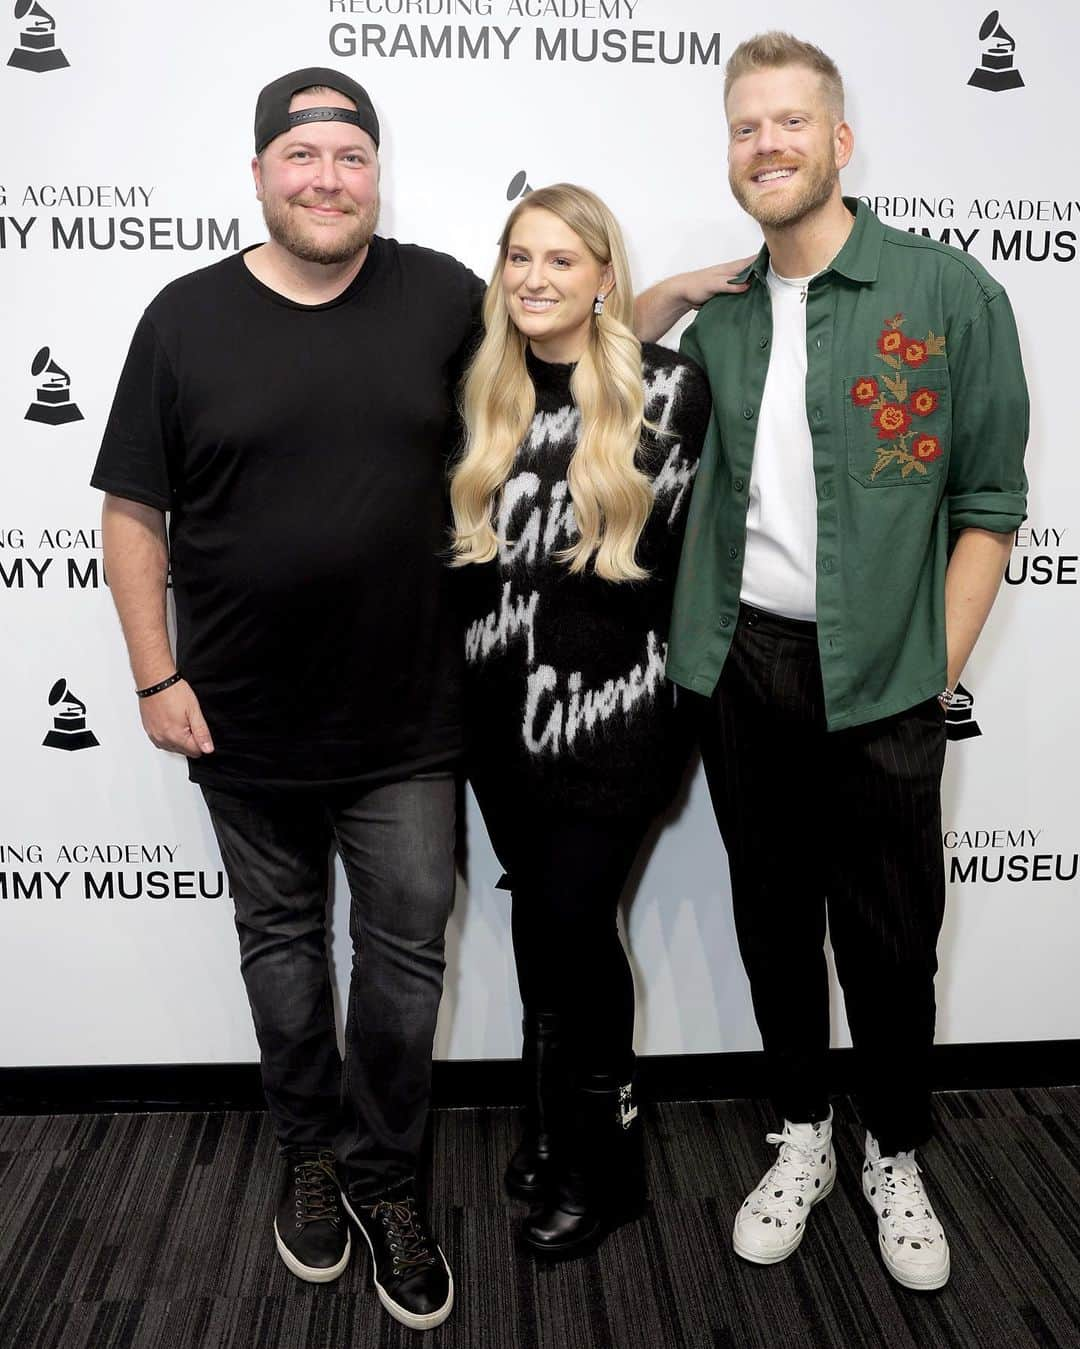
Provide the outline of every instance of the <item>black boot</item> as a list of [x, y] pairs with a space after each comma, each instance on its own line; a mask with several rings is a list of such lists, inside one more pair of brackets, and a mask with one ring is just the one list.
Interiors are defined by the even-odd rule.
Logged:
[[556, 1115], [553, 1142], [553, 1158], [547, 1195], [522, 1226], [522, 1240], [535, 1253], [569, 1258], [594, 1248], [611, 1230], [641, 1214], [645, 1196], [644, 1171], [641, 1149], [641, 1125], [629, 1080], [606, 1074], [591, 1074], [572, 1094], [567, 1112]]
[[525, 1013], [522, 1023], [523, 1035], [522, 1060], [526, 1094], [523, 1134], [519, 1145], [509, 1161], [504, 1176], [505, 1189], [513, 1196], [528, 1201], [536, 1200], [542, 1193], [551, 1155], [550, 1128], [553, 1096], [559, 1092], [559, 1075], [564, 1072], [564, 1064], [560, 1061], [561, 1041], [559, 1014], [553, 1012]]

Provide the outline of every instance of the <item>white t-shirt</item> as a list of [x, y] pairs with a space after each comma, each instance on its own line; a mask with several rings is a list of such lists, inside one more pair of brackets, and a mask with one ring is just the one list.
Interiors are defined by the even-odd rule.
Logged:
[[812, 277], [786, 278], [775, 274], [770, 263], [768, 274], [773, 326], [771, 353], [764, 387], [755, 442], [748, 504], [741, 599], [750, 605], [792, 618], [814, 621], [816, 617], [816, 570], [817, 502], [812, 445], [805, 400], [807, 364], [805, 291]]

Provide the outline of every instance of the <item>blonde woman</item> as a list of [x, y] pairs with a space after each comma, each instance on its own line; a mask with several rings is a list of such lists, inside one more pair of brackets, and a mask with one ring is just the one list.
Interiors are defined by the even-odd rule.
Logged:
[[707, 384], [697, 367], [668, 349], [639, 343], [632, 331], [633, 296], [624, 246], [612, 214], [593, 193], [564, 183], [529, 193], [510, 214], [485, 302], [485, 334], [464, 383], [466, 448], [453, 473], [454, 553], [466, 626], [469, 771], [511, 897], [514, 952], [524, 1012], [524, 1051], [530, 1087], [525, 1136], [506, 1171], [510, 1191], [535, 1202], [522, 1237], [535, 1252], [568, 1255], [584, 1250], [639, 1209], [644, 1195], [632, 1079], [633, 981], [617, 929], [617, 903], [650, 822], [672, 797], [684, 767], [688, 742], [664, 668], [672, 590], [690, 491], [709, 412]]

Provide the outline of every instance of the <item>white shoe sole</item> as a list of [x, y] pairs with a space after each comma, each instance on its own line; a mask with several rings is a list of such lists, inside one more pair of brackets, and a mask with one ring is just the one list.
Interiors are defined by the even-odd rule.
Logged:
[[[886, 1270], [893, 1279], [903, 1287], [916, 1291], [933, 1291], [941, 1288], [949, 1281], [951, 1270], [951, 1260], [947, 1250], [944, 1269], [921, 1278], [897, 1265], [890, 1255], [884, 1238], [879, 1231], [879, 1249]], [[866, 1173], [863, 1174], [863, 1193], [869, 1204], [874, 1208], [873, 1201], [869, 1192], [870, 1188]], [[874, 1209], [876, 1219], [878, 1212]]]
[[351, 1254], [351, 1237], [347, 1230], [345, 1251], [341, 1259], [336, 1265], [328, 1267], [316, 1267], [308, 1266], [299, 1261], [282, 1240], [275, 1220], [273, 1226], [278, 1253], [288, 1269], [297, 1277], [307, 1282], [318, 1283], [332, 1282], [341, 1276], [349, 1262]]
[[737, 1225], [733, 1232], [733, 1246], [735, 1253], [745, 1260], [760, 1265], [771, 1265], [782, 1261], [790, 1256], [798, 1247], [806, 1233], [808, 1216], [813, 1207], [831, 1193], [835, 1182], [835, 1166], [833, 1172], [824, 1188], [814, 1194], [807, 1202], [807, 1216], [797, 1234], [786, 1246], [775, 1252], [763, 1252], [740, 1243]]
[[366, 1231], [353, 1210], [343, 1190], [341, 1194], [343, 1206], [367, 1243], [372, 1259], [372, 1276], [378, 1297], [385, 1310], [397, 1321], [414, 1330], [430, 1330], [443, 1323], [449, 1315], [454, 1303], [454, 1286], [452, 1273], [441, 1248], [436, 1243], [436, 1250], [446, 1269], [448, 1277], [448, 1296], [442, 1307], [427, 1315], [420, 1315], [410, 1312], [392, 1299], [378, 1280], [373, 1247]]

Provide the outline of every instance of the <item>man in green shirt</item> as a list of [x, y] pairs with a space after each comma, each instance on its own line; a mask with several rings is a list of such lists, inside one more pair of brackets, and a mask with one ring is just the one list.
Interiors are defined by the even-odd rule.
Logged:
[[681, 346], [709, 375], [715, 409], [693, 496], [676, 595], [667, 666], [668, 677], [695, 693], [704, 763], [730, 866], [736, 925], [783, 1129], [768, 1136], [779, 1156], [735, 1217], [734, 1249], [751, 1262], [775, 1263], [797, 1248], [812, 1204], [830, 1192], [836, 1172], [824, 1071], [829, 1035], [828, 982], [823, 946], [826, 916], [859, 1067], [866, 1142], [863, 1191], [877, 1213], [881, 1253], [890, 1275], [909, 1288], [940, 1288], [949, 1276], [949, 1251], [913, 1156], [930, 1134], [928, 1058], [934, 1035], [936, 946], [945, 905], [940, 799], [945, 709], [994, 600], [1027, 499], [1023, 462], [1028, 406], [1015, 324], [1004, 290], [973, 259], [945, 245], [886, 227], [863, 205], [842, 198], [838, 176], [854, 150], [839, 72], [826, 54], [785, 34], [769, 33], [742, 44], [728, 62], [725, 89], [730, 184], [739, 203], [762, 225], [766, 246], [741, 277], [746, 292], [708, 297], [720, 278], [710, 272], [671, 278], [640, 298], [637, 330], [654, 337], [692, 306], [703, 305]]

